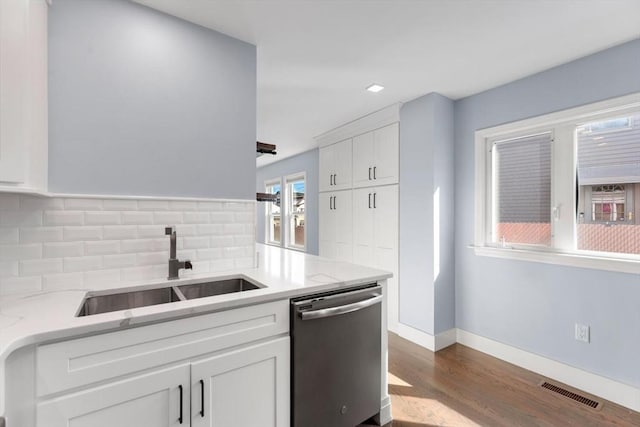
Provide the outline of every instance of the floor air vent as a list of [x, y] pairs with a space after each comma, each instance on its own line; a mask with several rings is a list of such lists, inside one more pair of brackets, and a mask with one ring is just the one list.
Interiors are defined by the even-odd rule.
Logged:
[[578, 393], [570, 391], [564, 388], [554, 384], [545, 381], [540, 384], [541, 387], [564, 396], [575, 401], [597, 410], [601, 409], [602, 403], [592, 399], [586, 397]]

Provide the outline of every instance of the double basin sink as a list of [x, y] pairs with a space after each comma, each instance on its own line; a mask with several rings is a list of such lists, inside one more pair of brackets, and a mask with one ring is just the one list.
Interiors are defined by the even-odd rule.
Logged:
[[77, 314], [78, 317], [123, 310], [168, 303], [226, 294], [241, 292], [263, 288], [265, 286], [255, 284], [243, 278], [232, 278], [220, 280], [171, 286], [166, 287], [126, 292], [120, 291], [98, 295], [88, 295], [84, 300]]

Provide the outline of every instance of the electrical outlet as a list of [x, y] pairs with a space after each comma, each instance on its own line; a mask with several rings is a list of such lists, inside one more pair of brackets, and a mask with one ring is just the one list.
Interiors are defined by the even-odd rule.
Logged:
[[577, 323], [575, 325], [575, 338], [577, 341], [581, 341], [587, 343], [591, 342], [590, 341], [590, 326]]

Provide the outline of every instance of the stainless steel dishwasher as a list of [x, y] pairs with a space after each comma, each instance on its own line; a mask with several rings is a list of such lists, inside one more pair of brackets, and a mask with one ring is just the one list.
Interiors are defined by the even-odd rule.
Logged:
[[341, 291], [304, 297], [291, 300], [291, 321], [292, 372], [292, 427], [353, 427], [379, 413], [381, 400], [381, 314], [382, 288], [376, 284]]

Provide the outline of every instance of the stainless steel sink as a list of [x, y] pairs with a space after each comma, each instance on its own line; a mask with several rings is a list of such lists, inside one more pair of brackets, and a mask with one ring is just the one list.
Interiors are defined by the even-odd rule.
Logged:
[[182, 300], [172, 287], [163, 288], [110, 294], [86, 297], [77, 316], [85, 316], [115, 311], [179, 301]]
[[260, 289], [260, 287], [242, 278], [233, 278], [235, 279], [230, 279], [194, 284], [183, 285], [178, 287], [179, 290], [187, 300], [231, 293], [242, 292], [250, 290]]
[[159, 288], [126, 292], [121, 291], [102, 295], [90, 295], [85, 298], [76, 316], [78, 317], [123, 310], [206, 297], [258, 289], [265, 287], [250, 282], [242, 278], [227, 279]]

